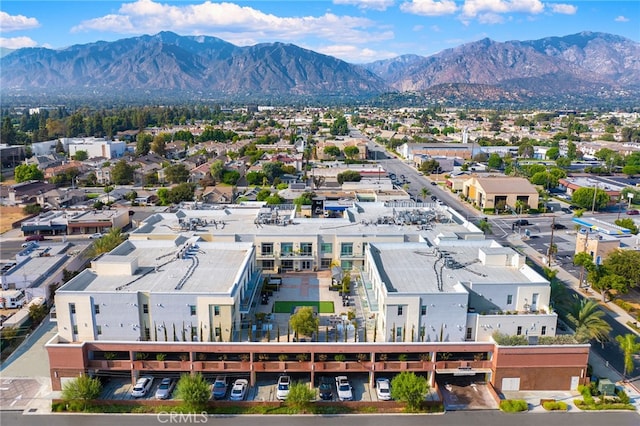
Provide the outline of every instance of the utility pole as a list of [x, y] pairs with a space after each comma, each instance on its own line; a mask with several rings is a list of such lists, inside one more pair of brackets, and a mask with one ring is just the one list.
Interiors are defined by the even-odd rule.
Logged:
[[598, 187], [598, 183], [596, 183], [594, 187], [594, 195], [592, 205], [592, 212], [593, 214], [595, 210], [596, 200], [597, 193]]
[[553, 244], [555, 225], [555, 217], [556, 216], [552, 217], [551, 231], [551, 235], [549, 247], [548, 252], [548, 257], [547, 264], [550, 269], [551, 265], [551, 260], [553, 252]]

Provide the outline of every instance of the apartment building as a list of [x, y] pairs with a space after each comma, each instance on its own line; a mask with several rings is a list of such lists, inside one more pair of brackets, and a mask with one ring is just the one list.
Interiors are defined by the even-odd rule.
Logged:
[[[134, 231], [128, 240], [60, 288], [56, 294], [58, 335], [48, 343], [53, 388], [60, 387], [60, 378], [91, 370], [100, 374], [129, 371], [133, 379], [147, 371], [201, 371], [208, 374], [249, 372], [252, 383], [262, 374], [285, 370], [313, 375], [327, 369], [358, 371], [372, 378], [381, 371], [395, 372], [409, 370], [427, 374], [432, 385], [438, 374], [454, 374], [462, 367], [465, 374], [479, 374], [499, 388], [512, 388], [516, 378], [521, 389], [570, 389], [584, 382], [589, 345], [575, 345], [505, 348], [492, 341], [493, 332], [524, 336], [534, 343], [539, 337], [555, 335], [557, 316], [549, 309], [550, 283], [530, 268], [520, 254], [484, 237], [482, 232], [447, 207], [406, 202], [354, 203], [335, 216], [301, 217], [293, 206], [271, 207], [258, 203], [153, 214]], [[337, 311], [352, 311], [353, 323], [344, 316], [334, 325], [335, 315], [325, 316], [312, 342], [285, 345], [279, 336], [287, 329], [288, 314], [282, 314], [284, 328], [255, 328], [265, 278], [276, 275], [283, 280], [301, 275], [323, 274], [336, 283], [341, 275], [350, 274], [358, 303]], [[294, 359], [302, 350], [304, 363], [263, 362], [284, 352]], [[329, 283], [304, 292], [320, 302], [329, 291]], [[326, 356], [341, 352], [354, 359], [329, 365]], [[556, 373], [547, 380], [526, 381], [533, 371]], [[156, 353], [168, 356], [167, 362], [136, 361]], [[520, 362], [536, 351], [543, 353], [535, 365]], [[404, 354], [396, 363], [385, 363], [389, 353]], [[108, 362], [107, 354], [117, 354], [118, 362]], [[400, 362], [408, 355], [415, 363]], [[524, 368], [529, 376], [516, 376]], [[361, 351], [370, 362], [363, 364]], [[563, 361], [557, 365], [555, 355]]]

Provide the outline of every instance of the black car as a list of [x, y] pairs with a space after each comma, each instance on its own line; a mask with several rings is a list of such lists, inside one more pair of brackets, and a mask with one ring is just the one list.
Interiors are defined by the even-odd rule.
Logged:
[[434, 195], [432, 195], [431, 198], [432, 201], [437, 201], [438, 198]]
[[567, 226], [559, 223], [555, 223], [552, 225], [552, 229], [556, 230], [563, 229], [567, 229]]
[[562, 210], [561, 211], [568, 214], [572, 214], [573, 213], [571, 209], [564, 207], [560, 209]]
[[321, 377], [320, 380], [319, 391], [319, 395], [322, 400], [332, 400], [333, 398], [333, 385], [331, 379], [326, 377]]
[[525, 219], [517, 219], [513, 224], [513, 226], [528, 226], [531, 224]]

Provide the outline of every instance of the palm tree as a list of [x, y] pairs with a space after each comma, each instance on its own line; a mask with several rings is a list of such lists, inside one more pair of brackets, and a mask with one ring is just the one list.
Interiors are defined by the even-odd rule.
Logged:
[[427, 195], [429, 195], [430, 192], [428, 188], [426, 187], [422, 187], [421, 189], [421, 193], [423, 200], [425, 199]]
[[611, 327], [603, 318], [604, 312], [600, 310], [598, 305], [595, 301], [588, 299], [580, 299], [575, 295], [575, 301], [571, 307], [566, 317], [575, 330], [574, 338], [580, 343], [585, 343], [593, 339], [602, 344], [608, 340]]
[[640, 343], [636, 342], [637, 336], [631, 333], [628, 333], [623, 336], [621, 335], [616, 336], [616, 340], [618, 344], [624, 355], [624, 376], [630, 373], [634, 370], [633, 356], [640, 353]]

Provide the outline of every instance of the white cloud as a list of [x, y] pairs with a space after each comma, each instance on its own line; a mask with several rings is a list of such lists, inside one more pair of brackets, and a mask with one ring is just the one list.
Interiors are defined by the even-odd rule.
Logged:
[[482, 13], [477, 16], [477, 19], [479, 23], [484, 24], [500, 24], [504, 22], [504, 18], [502, 15], [495, 13]]
[[333, 0], [333, 4], [346, 5], [354, 5], [362, 9], [370, 9], [380, 11], [384, 11], [395, 3], [395, 0]]
[[430, 25], [430, 30], [434, 32], [440, 32], [442, 31], [440, 26], [436, 25], [432, 25], [431, 27]]
[[519, 12], [523, 13], [538, 14], [544, 12], [544, 4], [538, 0], [466, 0], [464, 5], [462, 6], [463, 16], [470, 17], [475, 17], [479, 15], [491, 13], [494, 14], [502, 14]]
[[577, 7], [573, 5], [567, 4], [551, 4], [550, 7], [552, 12], [560, 14], [572, 15], [576, 13], [577, 11]]
[[349, 16], [338, 16], [328, 12], [321, 16], [280, 17], [249, 7], [244, 7], [231, 3], [212, 3], [208, 1], [200, 4], [182, 5], [172, 5], [159, 3], [152, 0], [139, 0], [135, 2], [123, 4], [117, 13], [85, 21], [71, 29], [75, 32], [94, 30], [130, 34], [153, 34], [163, 30], [168, 30], [187, 35], [214, 35], [235, 44], [246, 45], [267, 41], [290, 41], [300, 45], [306, 37], [318, 37], [335, 42], [358, 43], [385, 40], [395, 37], [391, 31], [382, 31], [371, 19]]
[[629, 18], [626, 17], [622, 15], [618, 16], [613, 20], [616, 22], [629, 22]]
[[13, 49], [17, 49], [27, 47], [33, 47], [37, 46], [37, 42], [26, 36], [19, 37], [9, 38], [0, 37], [0, 47], [5, 48]]
[[9, 32], [36, 28], [40, 26], [40, 24], [36, 18], [31, 18], [21, 15], [10, 15], [6, 12], [0, 11], [0, 32]]
[[409, 2], [402, 3], [400, 6], [401, 11], [413, 14], [427, 16], [438, 16], [452, 14], [458, 9], [454, 0], [412, 0]]
[[385, 59], [397, 57], [398, 53], [387, 51], [378, 51], [368, 48], [363, 48], [352, 45], [331, 45], [315, 48], [314, 50], [323, 54], [332, 56], [343, 60], [350, 63], [365, 63]]

